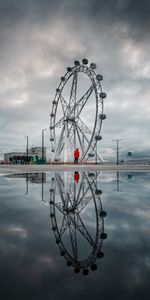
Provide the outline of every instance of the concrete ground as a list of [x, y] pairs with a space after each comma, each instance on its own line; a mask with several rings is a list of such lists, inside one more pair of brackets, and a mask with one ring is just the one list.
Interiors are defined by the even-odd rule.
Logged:
[[150, 171], [150, 165], [104, 165], [106, 164], [100, 165], [94, 165], [90, 164], [84, 165], [78, 164], [80, 165], [52, 165], [48, 164], [50, 165], [0, 165], [0, 176], [5, 175], [19, 173], [36, 173], [40, 172], [57, 171], [102, 171], [100, 170], [109, 171], [136, 171], [141, 172], [146, 171]]

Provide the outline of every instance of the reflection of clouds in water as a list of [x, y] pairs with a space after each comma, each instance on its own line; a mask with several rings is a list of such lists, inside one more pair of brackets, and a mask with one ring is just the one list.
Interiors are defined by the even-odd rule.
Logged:
[[50, 256], [42, 255], [44, 256], [39, 257], [39, 260], [37, 261], [41, 262], [41, 263], [46, 265], [47, 266], [52, 267], [54, 264], [53, 258]]
[[[150, 226], [150, 208], [145, 211], [146, 210], [140, 210], [140, 208], [137, 208], [134, 213], [134, 214], [137, 218], [137, 215], [139, 217], [141, 221], [145, 222], [146, 221]], [[142, 224], [141, 225], [142, 227]]]
[[[16, 254], [21, 257], [22, 256], [25, 249], [25, 244], [27, 240], [28, 236], [27, 231], [21, 227], [20, 226], [12, 225], [6, 225], [4, 226], [0, 226], [0, 236], [1, 234], [0, 242], [0, 246], [1, 252], [2, 254], [6, 253], [14, 256]], [[20, 246], [18, 249], [18, 244], [20, 244]], [[21, 244], [22, 243], [24, 244]]]
[[[37, 200], [37, 185], [32, 184], [32, 189], [29, 188], [29, 194], [26, 198], [21, 196], [24, 191], [21, 186], [17, 185], [17, 193], [20, 197], [16, 199], [14, 186], [17, 179], [10, 181], [8, 194], [3, 198], [1, 193], [1, 206], [2, 210], [0, 222], [1, 224], [0, 228], [1, 232], [0, 239], [0, 261], [1, 269], [0, 273], [1, 289], [9, 300], [11, 290], [11, 297], [17, 300], [20, 293], [22, 296], [22, 300], [31, 299], [43, 300], [52, 299], [65, 299], [69, 298], [73, 300], [77, 299], [97, 300], [101, 297], [103, 299], [111, 299], [122, 300], [126, 299], [149, 300], [150, 250], [149, 229], [149, 189], [148, 185], [150, 177], [139, 173], [133, 176], [135, 180], [129, 181], [126, 173], [120, 173], [121, 186], [122, 192], [116, 192], [114, 189], [116, 174], [113, 174], [114, 181], [108, 184], [109, 173], [102, 173], [98, 179], [98, 183], [103, 192], [101, 198], [103, 206], [108, 213], [105, 223], [105, 230], [108, 234], [108, 239], [106, 243], [103, 243], [102, 251], [104, 251], [105, 256], [103, 260], [99, 261], [97, 272], [90, 272], [90, 276], [85, 279], [81, 273], [77, 275], [65, 266], [65, 261], [59, 254], [58, 247], [55, 243], [54, 237], [49, 224], [49, 207], [46, 207], [42, 204], [38, 206], [39, 196]], [[44, 189], [46, 199], [49, 199], [49, 180]], [[91, 206], [89, 206], [89, 217], [90, 227], [92, 227], [92, 212], [90, 217]], [[26, 238], [20, 238], [19, 236], [24, 234], [24, 229], [26, 234]]]
[[14, 235], [20, 238], [27, 238], [27, 231], [24, 229], [20, 227], [12, 225], [13, 226], [10, 226], [5, 228], [5, 232], [11, 235]]

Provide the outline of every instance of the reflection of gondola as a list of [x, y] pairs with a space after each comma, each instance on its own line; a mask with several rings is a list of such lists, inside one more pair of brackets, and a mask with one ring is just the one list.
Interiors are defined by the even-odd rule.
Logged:
[[[101, 193], [96, 193], [97, 189], [96, 182], [96, 176], [89, 176], [83, 171], [80, 182], [76, 183], [73, 176], [67, 180], [68, 177], [63, 178], [60, 174], [56, 173], [51, 181], [50, 194], [50, 215], [53, 231], [55, 236], [55, 240], [59, 247], [61, 256], [65, 257], [68, 266], [73, 266], [75, 273], [79, 273], [82, 269], [83, 274], [86, 275], [89, 273], [89, 268], [93, 271], [97, 269], [96, 259], [104, 257], [104, 253], [101, 251], [103, 240], [107, 238], [107, 234], [104, 231], [104, 218], [107, 212], [103, 211], [100, 196]], [[87, 221], [88, 216], [87, 215], [90, 211], [90, 218], [92, 225], [92, 230]], [[93, 217], [95, 218], [94, 222], [95, 224], [93, 229]], [[84, 251], [86, 247], [89, 251]], [[57, 188], [59, 193], [56, 195]], [[84, 246], [84, 250], [80, 249]]]

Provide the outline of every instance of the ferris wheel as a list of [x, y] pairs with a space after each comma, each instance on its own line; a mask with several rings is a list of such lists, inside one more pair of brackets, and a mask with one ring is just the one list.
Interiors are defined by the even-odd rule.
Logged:
[[[55, 237], [55, 241], [59, 248], [61, 257], [62, 255], [65, 259], [68, 267], [73, 267], [75, 273], [78, 273], [82, 271], [83, 275], [88, 275], [89, 271], [93, 271], [97, 269], [96, 259], [101, 259], [104, 255], [102, 248], [103, 240], [107, 239], [107, 235], [104, 231], [104, 217], [108, 214], [103, 210], [100, 196], [103, 192], [96, 193], [97, 189], [96, 182], [96, 177], [93, 179], [92, 173], [87, 174], [82, 171], [81, 178], [77, 184], [72, 173], [70, 178], [68, 173], [66, 177], [69, 182], [66, 182], [62, 175], [55, 173], [55, 177], [52, 177], [50, 191], [50, 216], [52, 228]], [[87, 216], [92, 216], [92, 227], [91, 224], [91, 218]]]
[[73, 67], [68, 67], [65, 75], [61, 77], [61, 81], [56, 89], [56, 93], [53, 101], [50, 116], [50, 134], [51, 150], [53, 154], [53, 161], [59, 160], [67, 162], [66, 161], [73, 157], [73, 153], [76, 148], [80, 148], [80, 157], [79, 161], [95, 160], [101, 162], [103, 161], [97, 151], [97, 144], [102, 138], [101, 133], [102, 121], [106, 119], [106, 116], [103, 111], [104, 109], [104, 100], [107, 94], [103, 92], [101, 83], [103, 79], [102, 75], [95, 72], [96, 67], [95, 63], [88, 64], [88, 60], [84, 58], [81, 64], [79, 61], [75, 60]]

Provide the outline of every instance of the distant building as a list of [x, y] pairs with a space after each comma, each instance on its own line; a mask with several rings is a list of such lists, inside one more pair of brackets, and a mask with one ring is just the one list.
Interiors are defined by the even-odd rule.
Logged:
[[[4, 156], [4, 161], [11, 162], [9, 163], [24, 164], [26, 161], [27, 163], [27, 152], [12, 152], [8, 153], [5, 153]], [[42, 147], [33, 147], [28, 150], [28, 162], [33, 161], [37, 162], [38, 158], [40, 161], [42, 158]], [[46, 160], [46, 147], [44, 147], [44, 160]]]
[[149, 159], [147, 158], [143, 159], [129, 159], [125, 161], [126, 164], [137, 165], [150, 165], [150, 157]]

